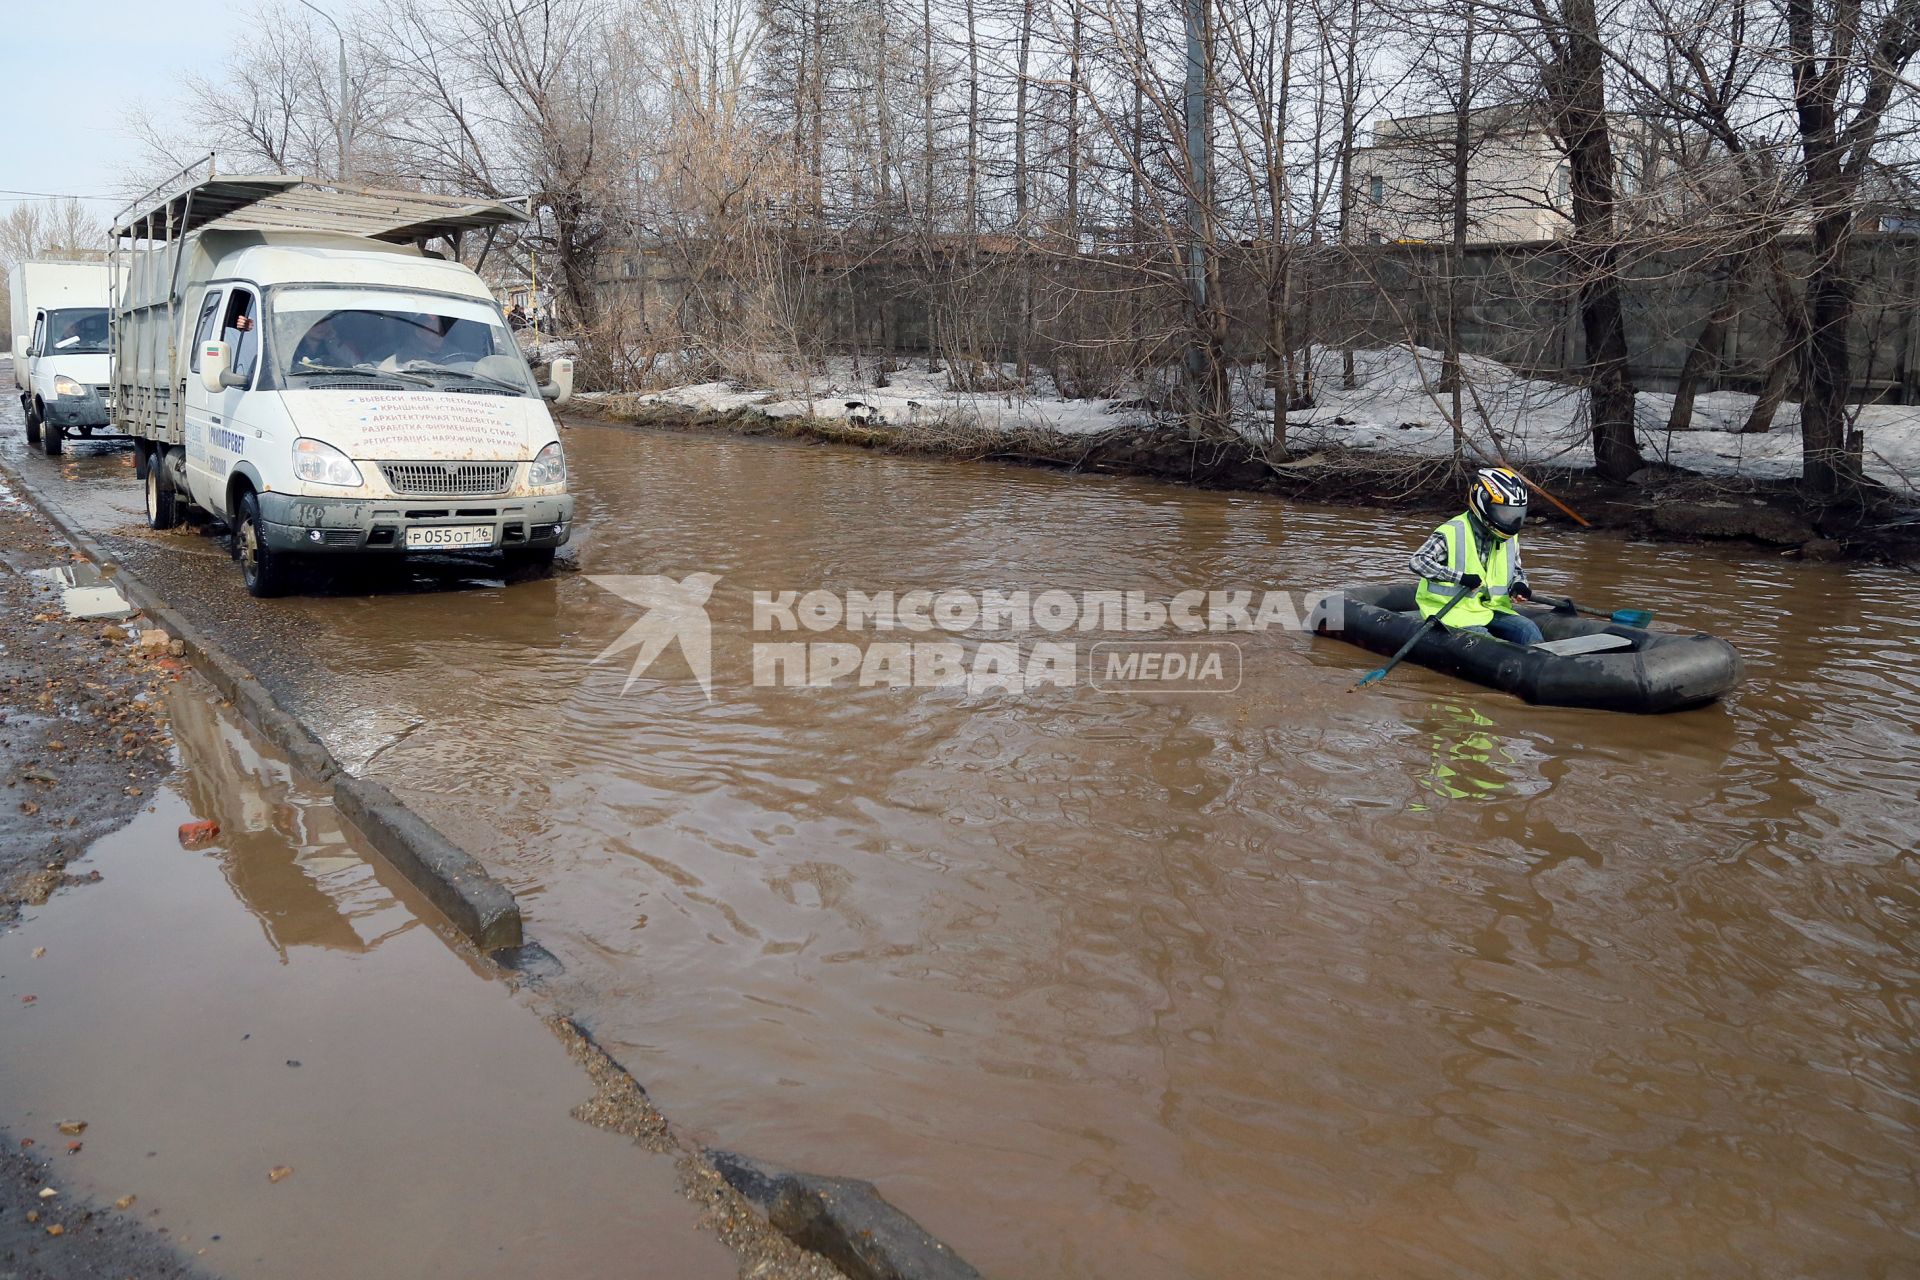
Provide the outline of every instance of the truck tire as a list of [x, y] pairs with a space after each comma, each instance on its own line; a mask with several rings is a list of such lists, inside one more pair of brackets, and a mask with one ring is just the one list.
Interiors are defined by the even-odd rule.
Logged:
[[22, 404], [25, 426], [25, 437], [29, 445], [36, 445], [40, 443], [41, 433], [41, 423], [36, 411], [36, 405], [30, 397], [22, 397]]
[[147, 460], [145, 467], [145, 504], [148, 527], [155, 530], [166, 530], [176, 526], [179, 519], [179, 501], [164, 465], [164, 455], [157, 450]]
[[40, 423], [41, 447], [47, 456], [58, 456], [62, 453], [63, 433], [60, 424], [45, 420], [43, 415]]
[[250, 490], [239, 498], [233, 522], [233, 551], [240, 565], [244, 584], [249, 594], [256, 598], [269, 598], [283, 594], [288, 588], [291, 575], [286, 556], [269, 548], [265, 540], [258, 499]]

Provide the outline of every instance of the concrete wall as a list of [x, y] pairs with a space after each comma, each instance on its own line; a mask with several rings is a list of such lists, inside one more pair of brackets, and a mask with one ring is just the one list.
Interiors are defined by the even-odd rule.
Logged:
[[[803, 334], [821, 350], [1013, 359], [1021, 354], [1094, 385], [1112, 371], [1163, 362], [1183, 343], [1184, 301], [1176, 263], [994, 252], [963, 261], [903, 252], [792, 256], [781, 265], [778, 290], [708, 288], [706, 296], [777, 296], [798, 313], [776, 331]], [[1468, 245], [1456, 265], [1447, 246], [1422, 244], [1297, 249], [1289, 315], [1293, 341], [1444, 345], [1451, 279], [1459, 277], [1462, 347], [1542, 377], [1571, 376], [1584, 361], [1572, 257], [1563, 241]], [[1622, 252], [1632, 369], [1644, 390], [1671, 390], [1707, 316], [1731, 287], [1741, 299], [1705, 389], [1757, 390], [1782, 339], [1782, 324], [1755, 268], [1732, 280], [1726, 259], [1693, 245], [1637, 245]], [[1858, 236], [1852, 260], [1860, 289], [1852, 336], [1857, 391], [1862, 399], [1920, 404], [1920, 232], [1877, 232]], [[703, 315], [669, 254], [612, 262], [604, 296], [636, 319], [629, 333], [655, 335], [663, 347], [722, 328], [726, 318]], [[1224, 253], [1218, 289], [1230, 316], [1224, 345], [1234, 360], [1263, 359], [1269, 311], [1259, 248]], [[1790, 273], [1805, 265], [1805, 242], [1791, 238], [1783, 245]]]

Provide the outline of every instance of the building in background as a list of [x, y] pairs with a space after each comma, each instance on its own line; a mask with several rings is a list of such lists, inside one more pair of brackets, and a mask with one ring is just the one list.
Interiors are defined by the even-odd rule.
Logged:
[[[1475, 243], [1549, 240], [1567, 231], [1568, 170], [1564, 157], [1537, 112], [1526, 106], [1494, 106], [1470, 112], [1466, 184], [1467, 240]], [[1355, 149], [1349, 222], [1359, 238], [1370, 243], [1445, 241], [1453, 237], [1456, 114], [1447, 112], [1392, 118], [1375, 124], [1372, 145]]]
[[[1550, 240], [1565, 237], [1570, 227], [1570, 169], [1558, 142], [1533, 104], [1508, 104], [1477, 109], [1468, 114], [1466, 193], [1466, 240], [1471, 243], [1506, 243]], [[1369, 243], [1446, 242], [1453, 236], [1457, 115], [1445, 112], [1386, 119], [1375, 126], [1371, 145], [1355, 149], [1349, 221], [1359, 239]], [[1671, 227], [1704, 202], [1709, 185], [1720, 179], [1715, 149], [1700, 140], [1678, 151], [1698, 153], [1684, 166], [1671, 158], [1676, 151], [1643, 122], [1625, 115], [1610, 117], [1620, 227]]]

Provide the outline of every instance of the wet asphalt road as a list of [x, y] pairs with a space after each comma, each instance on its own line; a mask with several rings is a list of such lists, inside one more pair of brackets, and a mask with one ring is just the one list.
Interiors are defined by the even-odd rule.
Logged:
[[[147, 530], [131, 441], [68, 439], [62, 456], [51, 459], [26, 442], [18, 403], [9, 395], [0, 405], [0, 460], [30, 485], [39, 499], [57, 504], [108, 551], [219, 642], [290, 707], [321, 710], [310, 698], [315, 675], [329, 670], [329, 655], [297, 617], [256, 602], [245, 593], [224, 526], [198, 523], [163, 533]], [[382, 596], [464, 591], [498, 596], [508, 585], [498, 564], [486, 557], [444, 558], [318, 567], [308, 574], [300, 594], [309, 598], [335, 596], [371, 601]], [[563, 562], [559, 572], [571, 571], [571, 562]]]

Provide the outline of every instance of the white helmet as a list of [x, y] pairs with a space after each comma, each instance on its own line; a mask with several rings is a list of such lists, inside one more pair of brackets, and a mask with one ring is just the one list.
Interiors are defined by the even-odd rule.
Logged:
[[1469, 508], [1500, 539], [1510, 539], [1520, 532], [1528, 513], [1528, 490], [1518, 474], [1506, 466], [1479, 470], [1470, 489]]

